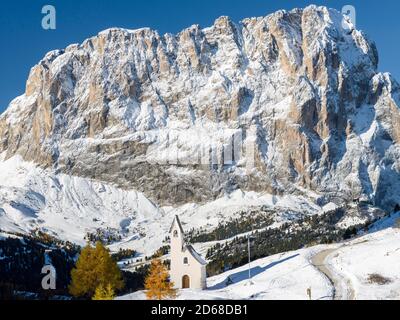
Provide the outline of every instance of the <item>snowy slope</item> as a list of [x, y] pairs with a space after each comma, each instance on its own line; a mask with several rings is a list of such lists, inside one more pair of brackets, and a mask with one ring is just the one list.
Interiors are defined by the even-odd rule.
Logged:
[[126, 248], [137, 249], [141, 254], [150, 255], [162, 245], [174, 216], [178, 213], [185, 229], [200, 228], [211, 229], [221, 222], [233, 217], [239, 217], [242, 211], [261, 206], [266, 206], [276, 210], [278, 221], [296, 218], [296, 214], [313, 214], [324, 211], [321, 207], [313, 203], [315, 199], [288, 195], [279, 197], [253, 192], [243, 192], [239, 190], [206, 204], [189, 203], [178, 207], [159, 207], [146, 198], [143, 194], [134, 190], [124, 190], [111, 185], [88, 179], [61, 174], [57, 174], [53, 171], [41, 169], [31, 163], [23, 161], [18, 155], [5, 161], [0, 158], [0, 230], [26, 233], [38, 228], [59, 238], [84, 245], [86, 233], [101, 229], [112, 228], [122, 236], [122, 240], [111, 245], [110, 249]]
[[0, 163], [0, 229], [12, 232], [29, 232], [37, 227], [62, 239], [84, 244], [84, 236], [87, 231], [106, 227], [118, 229], [130, 228], [129, 236], [134, 236], [140, 232], [140, 224], [144, 221], [152, 220], [156, 225], [161, 215], [160, 210], [139, 192], [122, 190], [96, 181], [61, 174], [57, 175], [51, 172], [38, 168], [34, 164], [22, 161], [19, 157], [15, 157]]
[[[312, 299], [332, 299], [334, 291], [330, 281], [311, 262], [313, 255], [326, 250], [333, 250], [324, 263], [331, 271], [342, 288], [336, 288], [336, 292], [350, 285], [350, 290], [354, 292], [354, 299], [400, 299], [400, 229], [390, 228], [373, 232], [343, 244], [321, 245], [296, 251], [279, 254], [251, 262], [252, 279], [253, 285], [248, 285], [248, 265], [244, 266], [207, 279], [208, 290], [201, 291], [188, 289], [179, 291], [178, 299], [270, 299], [274, 300], [287, 299], [307, 299], [307, 288], [312, 288]], [[370, 283], [368, 279], [370, 274], [378, 274], [390, 280], [388, 284], [380, 284]], [[117, 298], [123, 300], [146, 299], [143, 290]], [[226, 280], [229, 275], [234, 283], [226, 287]]]

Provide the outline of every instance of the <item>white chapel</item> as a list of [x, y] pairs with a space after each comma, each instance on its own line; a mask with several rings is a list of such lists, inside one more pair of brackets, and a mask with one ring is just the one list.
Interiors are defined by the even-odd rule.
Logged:
[[206, 267], [207, 263], [195, 250], [191, 245], [185, 243], [184, 236], [184, 232], [178, 216], [175, 217], [169, 231], [170, 235], [171, 254], [170, 277], [176, 288], [181, 289], [189, 288], [194, 289], [206, 289]]

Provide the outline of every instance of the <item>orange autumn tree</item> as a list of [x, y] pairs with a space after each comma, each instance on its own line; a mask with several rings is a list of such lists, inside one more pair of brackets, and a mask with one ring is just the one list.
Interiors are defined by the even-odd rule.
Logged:
[[173, 288], [174, 284], [169, 281], [169, 275], [167, 267], [164, 265], [160, 259], [154, 259], [151, 264], [149, 272], [145, 280], [146, 298], [152, 300], [160, 300], [168, 298], [172, 299], [176, 297], [176, 289]]

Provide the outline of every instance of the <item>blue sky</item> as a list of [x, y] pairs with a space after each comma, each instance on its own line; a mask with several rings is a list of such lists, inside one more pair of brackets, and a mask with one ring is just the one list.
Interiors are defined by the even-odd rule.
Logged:
[[[312, 1], [294, 0], [199, 0], [195, 1], [171, 0], [166, 1], [156, 0], [83, 0], [79, 1], [65, 0], [5, 0], [0, 2], [0, 37], [1, 41], [0, 56], [0, 112], [3, 112], [11, 100], [24, 92], [25, 84], [30, 68], [34, 65], [50, 50], [63, 48], [72, 43], [78, 43], [104, 29], [111, 27], [122, 27], [131, 29], [143, 27], [150, 27], [162, 33], [168, 32], [175, 33], [193, 24], [199, 24], [203, 27], [211, 25], [216, 18], [222, 15], [228, 15], [236, 22], [246, 17], [266, 15], [279, 9], [291, 9], [295, 7], [303, 7], [310, 4], [324, 5], [341, 10], [343, 5], [350, 4], [356, 8], [358, 28], [366, 32], [377, 44], [380, 56], [380, 71], [389, 71], [400, 80], [400, 65], [396, 59], [400, 51], [400, 24], [399, 20], [400, 2], [392, 0], [382, 0], [378, 1], [362, 0], [345, 1], [339, 0]], [[42, 29], [41, 24], [42, 17], [41, 10], [45, 4], [55, 5], [57, 12], [57, 29], [49, 31]]]

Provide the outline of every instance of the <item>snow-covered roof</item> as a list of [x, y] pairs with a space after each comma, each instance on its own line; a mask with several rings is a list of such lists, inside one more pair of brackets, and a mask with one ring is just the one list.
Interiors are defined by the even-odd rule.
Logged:
[[192, 245], [186, 245], [185, 244], [184, 249], [188, 250], [191, 255], [202, 265], [207, 265], [207, 263], [196, 251], [193, 247]]

